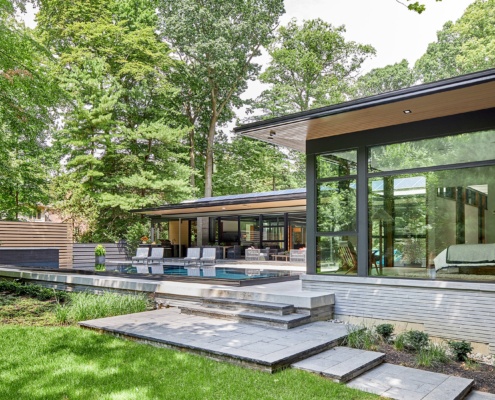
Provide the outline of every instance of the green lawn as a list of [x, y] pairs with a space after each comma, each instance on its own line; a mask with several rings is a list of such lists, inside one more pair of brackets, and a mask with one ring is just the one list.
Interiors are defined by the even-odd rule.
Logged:
[[[39, 314], [34, 322], [31, 317], [27, 317], [24, 308], [28, 303], [31, 311], [37, 309], [33, 304], [38, 300], [18, 298], [16, 302], [12, 296], [0, 293], [1, 314], [0, 337], [0, 399], [12, 400], [33, 399], [185, 399], [191, 400], [202, 399], [305, 399], [374, 399], [378, 396], [366, 394], [309, 373], [293, 370], [286, 370], [272, 375], [214, 361], [198, 356], [178, 351], [154, 347], [121, 339], [72, 326], [46, 326], [54, 323], [51, 315], [54, 307], [39, 305]], [[27, 326], [21, 321], [26, 318]]]

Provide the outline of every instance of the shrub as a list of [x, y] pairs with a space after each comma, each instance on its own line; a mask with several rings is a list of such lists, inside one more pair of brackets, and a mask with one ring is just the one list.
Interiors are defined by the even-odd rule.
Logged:
[[393, 333], [394, 331], [394, 326], [391, 324], [381, 324], [377, 326], [376, 326], [375, 330], [384, 340], [388, 341]]
[[54, 299], [58, 301], [65, 301], [68, 297], [68, 293], [47, 288], [43, 287], [43, 286], [25, 283], [21, 281], [16, 281], [0, 280], [0, 291], [4, 291], [8, 292], [13, 293], [19, 296], [27, 296], [31, 297], [36, 298], [43, 301]]
[[374, 330], [367, 327], [360, 325], [362, 326], [348, 326], [348, 333], [346, 338], [344, 342], [347, 346], [354, 348], [368, 350], [376, 350], [379, 343], [379, 339]]
[[427, 367], [434, 366], [447, 363], [449, 360], [445, 347], [445, 346], [437, 344], [430, 344], [430, 346], [420, 349], [416, 358], [416, 362], [418, 366], [422, 366]]
[[395, 343], [395, 348], [399, 350], [403, 350], [404, 349], [412, 351], [417, 352], [428, 347], [430, 343], [428, 334], [424, 332], [415, 330], [411, 330], [401, 334], [397, 336]]
[[105, 256], [106, 254], [106, 250], [104, 246], [100, 244], [98, 244], [95, 248], [94, 250], [95, 256]]
[[105, 271], [106, 269], [106, 265], [104, 264], [96, 264], [95, 267], [95, 271]]
[[470, 343], [467, 342], [463, 340], [464, 341], [449, 341], [447, 342], [450, 349], [454, 355], [456, 360], [461, 361], [466, 361], [468, 358], [468, 354], [473, 351], [473, 348]]

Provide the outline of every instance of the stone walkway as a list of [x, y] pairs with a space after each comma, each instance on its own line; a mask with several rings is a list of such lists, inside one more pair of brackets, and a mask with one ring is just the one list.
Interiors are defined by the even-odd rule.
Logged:
[[166, 308], [160, 310], [82, 322], [81, 326], [167, 347], [183, 349], [215, 359], [270, 372], [290, 366], [320, 374], [337, 381], [346, 382], [348, 386], [365, 391], [400, 400], [445, 400], [449, 399], [486, 400], [495, 400], [495, 395], [481, 392], [469, 392], [472, 382], [471, 380], [389, 364], [380, 364], [384, 354], [341, 347], [336, 347], [347, 333], [346, 325], [327, 322], [315, 322], [296, 328], [285, 330], [219, 319], [182, 314], [175, 308]]
[[270, 372], [287, 367], [303, 358], [310, 356], [338, 345], [348, 332], [344, 325], [325, 322], [317, 322], [286, 330], [277, 329], [233, 321], [182, 314], [175, 308], [165, 308], [159, 310], [82, 322], [80, 326], [99, 330], [165, 346], [184, 349], [213, 358]]

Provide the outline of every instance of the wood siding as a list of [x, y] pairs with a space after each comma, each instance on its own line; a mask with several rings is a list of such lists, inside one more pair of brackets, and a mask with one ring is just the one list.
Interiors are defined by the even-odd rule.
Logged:
[[[73, 251], [73, 267], [90, 266], [94, 266], [95, 260], [94, 250], [97, 244], [98, 243], [83, 244], [79, 243], [75, 243]], [[100, 243], [106, 248], [106, 252], [105, 261], [122, 261], [126, 260], [126, 253], [124, 247], [116, 243]]]
[[69, 225], [64, 223], [18, 222], [0, 221], [0, 242], [2, 247], [42, 247], [55, 248], [59, 249], [59, 264], [60, 268], [72, 268], [72, 250], [73, 252], [72, 234]]
[[445, 339], [465, 340], [471, 342], [488, 345], [490, 353], [495, 354], [495, 285], [474, 283], [435, 282], [438, 285], [429, 285], [419, 282], [414, 285], [413, 281], [409, 281], [404, 285], [387, 283], [387, 279], [382, 279], [377, 282], [364, 283], [360, 282], [353, 283], [346, 279], [337, 278], [333, 281], [315, 276], [306, 276], [303, 280], [303, 290], [331, 292], [335, 294], [335, 316], [353, 317], [381, 321], [394, 321], [398, 323], [418, 324], [424, 326], [424, 331], [434, 337]]

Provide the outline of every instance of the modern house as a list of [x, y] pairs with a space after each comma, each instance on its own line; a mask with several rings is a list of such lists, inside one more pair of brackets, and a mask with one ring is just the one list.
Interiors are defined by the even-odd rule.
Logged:
[[306, 232], [306, 190], [303, 188], [277, 191], [205, 198], [195, 200], [185, 201], [179, 204], [167, 205], [134, 211], [152, 218], [152, 240], [158, 240], [157, 228], [163, 221], [168, 223], [167, 237], [178, 250], [173, 252], [175, 256], [184, 255], [187, 247], [210, 244], [221, 245], [224, 249], [222, 256], [236, 258], [242, 257], [245, 248], [252, 246], [259, 248], [267, 248], [282, 250], [297, 249], [305, 246]]
[[385, 321], [426, 330], [433, 337], [468, 340], [475, 343], [477, 351], [495, 353], [495, 69], [492, 69], [304, 112], [249, 124], [236, 128], [236, 132], [257, 139], [305, 152], [307, 157], [307, 216], [306, 220], [307, 250], [307, 273], [303, 278], [303, 289], [328, 291], [336, 294], [335, 316], [348, 320]]

